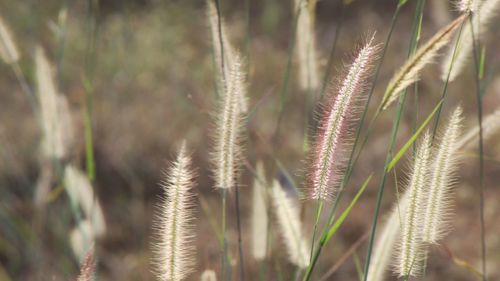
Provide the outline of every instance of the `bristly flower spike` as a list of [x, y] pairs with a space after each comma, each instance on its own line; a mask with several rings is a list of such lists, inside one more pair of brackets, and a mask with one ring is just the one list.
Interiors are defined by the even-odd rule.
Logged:
[[372, 68], [372, 64], [376, 57], [379, 46], [374, 44], [374, 37], [373, 35], [364, 47], [362, 47], [348, 70], [347, 75], [341, 83], [337, 95], [331, 94], [324, 106], [324, 110], [320, 118], [320, 127], [316, 136], [314, 148], [311, 152], [310, 159], [312, 166], [309, 172], [307, 196], [308, 199], [330, 199], [334, 192], [333, 188], [337, 183], [343, 168], [345, 144], [348, 140], [350, 126], [355, 116], [357, 104], [367, 85], [366, 81], [371, 73]]
[[432, 166], [432, 173], [430, 182], [425, 214], [423, 218], [423, 242], [435, 243], [442, 238], [446, 230], [446, 224], [447, 220], [450, 216], [450, 211], [452, 191], [455, 182], [456, 172], [458, 166], [459, 154], [455, 153], [455, 145], [460, 135], [461, 123], [461, 116], [462, 110], [459, 106], [451, 115], [448, 125], [443, 134]]
[[480, 0], [460, 0], [456, 2], [457, 10], [464, 13], [472, 13], [478, 11], [482, 1]]
[[215, 165], [215, 187], [229, 189], [235, 186], [238, 175], [238, 170], [242, 151], [241, 138], [241, 129], [243, 122], [244, 116], [240, 101], [245, 94], [244, 85], [244, 76], [242, 63], [239, 56], [235, 56], [231, 69], [226, 93], [223, 95], [217, 118], [217, 122], [215, 152], [213, 153]]
[[421, 47], [417, 50], [415, 54], [410, 57], [401, 68], [393, 77], [390, 81], [385, 92], [380, 108], [380, 110], [385, 110], [399, 97], [399, 93], [418, 80], [419, 73], [425, 66], [432, 62], [434, 58], [438, 53], [438, 51], [448, 43], [454, 30], [466, 19], [466, 15], [462, 15], [439, 31]]
[[409, 193], [405, 191], [402, 196], [400, 196], [399, 200], [392, 209], [390, 214], [385, 223], [375, 245], [374, 251], [372, 257], [367, 278], [367, 281], [381, 281], [385, 280], [386, 272], [393, 260], [394, 256], [394, 250], [400, 236], [403, 222], [402, 221], [401, 214], [405, 214], [408, 203]]
[[267, 250], [268, 216], [268, 209], [267, 204], [268, 200], [267, 189], [267, 181], [266, 181], [263, 163], [259, 161], [256, 166], [256, 176], [254, 180], [253, 190], [252, 219], [252, 252], [254, 259], [259, 260], [265, 259]]
[[161, 184], [165, 194], [156, 216], [154, 225], [156, 229], [157, 242], [154, 245], [153, 251], [154, 257], [152, 261], [157, 278], [162, 281], [177, 281], [184, 280], [192, 271], [194, 267], [196, 250], [193, 241], [194, 237], [193, 224], [194, 217], [192, 208], [194, 196], [192, 189], [194, 185], [193, 181], [194, 177], [191, 168], [191, 160], [186, 151], [185, 144], [183, 144], [175, 161], [165, 176], [165, 180]]
[[299, 70], [299, 85], [302, 90], [314, 90], [318, 88], [320, 84], [320, 78], [316, 44], [316, 40], [314, 27], [315, 16], [314, 16], [316, 1], [310, 0], [309, 1], [303, 0], [295, 0], [293, 7], [297, 17], [297, 30], [296, 34], [297, 50], [296, 55], [297, 55]]
[[428, 182], [430, 155], [431, 151], [430, 144], [430, 134], [426, 133], [416, 153], [412, 171], [406, 193], [408, 193], [408, 201], [405, 212], [402, 215], [403, 223], [401, 237], [398, 249], [398, 253], [395, 265], [395, 270], [399, 277], [406, 276], [416, 276], [421, 272], [422, 266], [422, 262], [425, 257], [425, 248], [422, 242], [422, 230], [421, 232], [422, 221], [419, 221], [421, 217], [422, 207], [424, 203], [424, 190], [427, 186]]
[[309, 264], [309, 255], [307, 242], [302, 233], [302, 224], [299, 217], [299, 210], [296, 202], [294, 202], [284, 190], [280, 183], [276, 180], [274, 180], [271, 190], [274, 208], [279, 226], [288, 254], [289, 261], [300, 268], [306, 268]]
[[[500, 0], [492, 0], [478, 1], [470, 0], [478, 3], [474, 6], [479, 6], [472, 14], [472, 19], [465, 24], [459, 39], [456, 45], [454, 44], [448, 48], [448, 51], [441, 64], [441, 79], [446, 80], [449, 76], [449, 81], [453, 81], [461, 74], [472, 55], [474, 42], [473, 41], [473, 34], [476, 39], [481, 37], [485, 30], [487, 30], [487, 26], [491, 23], [500, 10]], [[471, 22], [473, 22], [474, 32], [471, 27]], [[452, 68], [450, 69], [452, 62], [453, 62]]]
[[19, 60], [20, 56], [19, 52], [9, 30], [0, 16], [0, 57], [5, 63], [10, 64], [16, 63]]
[[[207, 12], [211, 31], [211, 35], [213, 44], [213, 48], [215, 67], [217, 71], [217, 87], [221, 95], [226, 94], [231, 72], [231, 67], [237, 59], [238, 53], [232, 45], [228, 37], [225, 25], [223, 19], [218, 17], [217, 9], [212, 0], [207, 0]], [[238, 97], [240, 105], [239, 106], [241, 111], [245, 113], [248, 111], [248, 99], [245, 93]], [[245, 92], [246, 88], [242, 85], [241, 89]]]

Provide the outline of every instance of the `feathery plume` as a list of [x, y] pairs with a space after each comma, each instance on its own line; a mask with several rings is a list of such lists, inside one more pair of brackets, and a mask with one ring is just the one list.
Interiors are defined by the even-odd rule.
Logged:
[[80, 268], [80, 272], [76, 280], [77, 281], [92, 281], [94, 280], [95, 268], [96, 264], [94, 247], [92, 247], [88, 252], [83, 261]]
[[217, 281], [216, 276], [216, 272], [210, 269], [206, 269], [206, 271], [205, 269], [201, 275], [200, 280], [201, 281]]
[[261, 260], [266, 257], [267, 247], [268, 220], [267, 196], [267, 184], [265, 176], [263, 163], [259, 161], [256, 166], [256, 176], [254, 180], [253, 191], [252, 221], [252, 251], [253, 257], [257, 260]]
[[480, 6], [481, 2], [481, 0], [460, 0], [456, 2], [457, 10], [461, 12], [467, 13], [476, 12]]
[[386, 271], [391, 263], [394, 256], [394, 250], [398, 240], [402, 227], [402, 223], [401, 214], [405, 214], [408, 203], [409, 193], [405, 192], [400, 198], [399, 205], [395, 205], [392, 209], [390, 215], [386, 221], [381, 233], [376, 243], [370, 264], [367, 281], [383, 281], [385, 277]]
[[459, 156], [455, 151], [454, 147], [459, 137], [461, 127], [462, 113], [461, 107], [458, 107], [451, 115], [448, 125], [441, 138], [440, 144], [436, 154], [432, 168], [432, 172], [426, 206], [426, 210], [423, 219], [423, 242], [435, 243], [443, 237], [445, 230], [446, 220], [450, 217], [451, 192], [454, 185]]
[[5, 61], [4, 62], [8, 64], [12, 64], [18, 61], [20, 57], [18, 50], [9, 30], [5, 24], [4, 23], [2, 18], [0, 16], [0, 58]]
[[238, 174], [238, 164], [241, 157], [242, 149], [241, 140], [241, 127], [244, 116], [239, 101], [241, 96], [245, 95], [243, 86], [244, 76], [242, 69], [242, 64], [238, 55], [236, 56], [232, 65], [228, 82], [227, 92], [222, 96], [219, 112], [217, 128], [216, 145], [214, 156], [215, 161], [215, 187], [229, 189], [235, 185]]
[[[217, 82], [217, 88], [223, 96], [227, 91], [228, 84], [227, 84], [231, 74], [231, 66], [235, 63], [237, 52], [232, 45], [228, 38], [226, 27], [222, 19], [218, 17], [217, 9], [212, 0], [207, 0], [207, 11], [213, 45], [214, 60], [218, 75]], [[240, 110], [245, 113], [248, 111], [248, 101], [246, 96], [246, 88], [242, 83], [241, 87], [241, 91], [245, 91], [243, 94], [238, 97], [240, 105]], [[244, 79], [239, 82], [243, 83]], [[220, 22], [220, 28], [218, 27]]]
[[193, 243], [194, 234], [192, 221], [195, 219], [192, 212], [193, 196], [192, 189], [194, 185], [193, 180], [193, 173], [191, 170], [191, 160], [186, 151], [185, 144], [183, 143], [176, 160], [172, 165], [161, 185], [164, 191], [165, 195], [156, 216], [154, 225], [157, 231], [157, 241], [153, 248], [154, 254], [153, 264], [158, 280], [165, 281], [177, 281], [184, 280], [192, 270], [195, 262], [195, 247]]
[[372, 67], [372, 63], [375, 58], [379, 48], [378, 45], [374, 45], [374, 36], [372, 36], [368, 43], [361, 49], [353, 62], [350, 66], [346, 76], [343, 80], [336, 96], [331, 94], [324, 106], [324, 110], [320, 118], [320, 127], [315, 140], [314, 148], [311, 152], [310, 156], [310, 160], [312, 164], [308, 178], [309, 183], [307, 195], [308, 199], [328, 199], [332, 197], [333, 193], [333, 188], [337, 182], [342, 169], [343, 155], [345, 151], [345, 144], [349, 131], [349, 126], [352, 122], [355, 115], [356, 106], [366, 86], [367, 77], [371, 74]]
[[301, 228], [302, 224], [299, 218], [299, 212], [297, 204], [289, 197], [283, 189], [278, 181], [274, 180], [271, 190], [274, 207], [276, 215], [283, 239], [287, 249], [289, 261], [300, 268], [306, 268], [309, 264], [309, 255], [307, 249], [307, 242], [303, 236]]
[[93, 191], [92, 185], [86, 174], [72, 165], [66, 165], [64, 172], [64, 185], [67, 193], [74, 205], [81, 206], [84, 213], [91, 222], [93, 232], [91, 237], [104, 235], [106, 231], [106, 224], [102, 209]]
[[388, 108], [397, 98], [400, 92], [402, 91], [410, 85], [418, 80], [419, 72], [427, 65], [432, 62], [438, 51], [448, 43], [451, 37], [452, 32], [466, 19], [466, 15], [462, 15], [436, 33], [433, 37], [417, 50], [415, 54], [410, 57], [390, 81], [384, 95], [381, 105], [381, 109], [384, 110]]
[[85, 259], [87, 253], [90, 246], [94, 244], [95, 240], [94, 229], [92, 222], [88, 219], [84, 219], [79, 222], [71, 231], [69, 236], [70, 240], [70, 244], [73, 252], [76, 258], [81, 262]]
[[66, 98], [62, 95], [58, 93], [53, 80], [52, 71], [49, 63], [42, 48], [38, 46], [35, 52], [36, 71], [39, 103], [40, 105], [40, 120], [43, 131], [43, 137], [42, 146], [45, 157], [60, 159], [63, 158], [68, 154], [71, 144], [73, 136], [73, 131], [69, 109]]
[[422, 218], [420, 209], [424, 203], [424, 190], [428, 184], [427, 180], [429, 173], [430, 143], [430, 134], [426, 133], [417, 151], [414, 162], [411, 176], [410, 177], [407, 193], [408, 193], [408, 203], [405, 211], [402, 216], [404, 220], [402, 227], [402, 231], [398, 249], [398, 257], [396, 263], [395, 270], [399, 277], [406, 276], [415, 276], [419, 274], [422, 268], [422, 261], [425, 257], [425, 249], [422, 240], [422, 235], [421, 230], [422, 222], [418, 220]]
[[[500, 109], [498, 109], [483, 119], [482, 125], [483, 141], [487, 141], [489, 139], [499, 131], [500, 127]], [[469, 130], [467, 134], [463, 135], [456, 143], [455, 149], [460, 150], [466, 150], [472, 148], [476, 142], [479, 136], [479, 125], [476, 125], [474, 128]]]
[[302, 90], [313, 90], [318, 88], [320, 84], [320, 78], [317, 54], [315, 33], [314, 30], [315, 11], [316, 1], [295, 0], [295, 4], [293, 8], [295, 13], [297, 13], [297, 24], [296, 39], [297, 49], [296, 53], [299, 67], [299, 85]]
[[[472, 15], [472, 19], [474, 30], [474, 34], [472, 31], [470, 21], [465, 24], [459, 39], [455, 51], [455, 46], [450, 46], [446, 55], [441, 65], [441, 76], [442, 80], [446, 80], [449, 72], [449, 81], [455, 80], [463, 70], [467, 64], [473, 52], [473, 34], [476, 38], [476, 39], [481, 37], [484, 31], [500, 10], [500, 0], [484, 0], [477, 11]], [[453, 66], [450, 72], [450, 67], [453, 62]], [[470, 2], [482, 2], [473, 0]]]

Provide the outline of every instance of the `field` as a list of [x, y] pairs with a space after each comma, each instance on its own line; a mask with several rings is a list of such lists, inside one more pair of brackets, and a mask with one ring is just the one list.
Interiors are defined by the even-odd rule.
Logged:
[[[500, 280], [500, 189], [500, 0], [456, 1], [438, 0], [384, 1], [350, 0], [242, 1], [157, 1], [153, 0], [17, 1], [0, 0], [0, 280], [76, 280], [126, 280], [199, 280], [203, 272], [212, 269], [219, 280]], [[418, 232], [426, 225], [419, 217], [430, 203], [434, 184], [446, 190], [440, 222], [445, 231], [434, 244], [411, 232], [413, 210]], [[377, 246], [392, 209], [401, 212], [391, 221], [398, 231], [394, 246], [388, 242], [384, 251], [391, 257], [384, 279], [365, 277], [368, 266], [376, 268]], [[419, 248], [409, 269], [401, 269], [407, 251], [401, 244]], [[463, 62], [447, 68], [446, 57], [464, 50], [470, 50]], [[255, 196], [260, 184], [265, 200], [256, 208]], [[181, 189], [190, 194], [172, 208]], [[261, 258], [255, 255], [257, 240], [264, 244]], [[453, 114], [457, 115], [457, 136], [452, 137]], [[456, 4], [482, 2], [482, 6], [465, 8]], [[298, 252], [303, 244], [308, 246], [305, 261]], [[429, 160], [425, 162], [426, 135], [429, 139]], [[82, 277], [85, 270], [95, 271], [95, 277]], [[320, 244], [329, 230], [333, 231], [324, 246]], [[406, 208], [404, 194], [414, 195]], [[288, 221], [281, 220], [282, 209], [289, 214]], [[292, 231], [299, 241], [289, 242]], [[309, 258], [319, 253], [316, 264]], [[86, 265], [85, 257], [95, 259]]]

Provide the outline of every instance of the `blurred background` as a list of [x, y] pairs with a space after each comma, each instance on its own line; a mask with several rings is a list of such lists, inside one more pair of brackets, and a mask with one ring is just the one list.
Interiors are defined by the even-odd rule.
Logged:
[[[187, 140], [198, 175], [196, 190], [205, 208], [197, 207], [197, 271], [189, 280], [198, 280], [203, 269], [219, 270], [220, 256], [218, 241], [209, 221], [219, 221], [219, 193], [212, 188], [210, 156], [214, 124], [212, 118], [216, 100], [211, 40], [205, 1], [107, 0], [70, 1], [56, 0], [0, 1], [0, 15], [13, 36], [20, 53], [17, 71], [7, 63], [0, 64], [0, 280], [72, 280], [77, 276], [81, 256], [74, 249], [73, 230], [81, 228], [74, 206], [61, 184], [62, 164], [70, 164], [93, 177], [88, 165], [89, 151], [93, 154], [95, 171], [92, 186], [104, 216], [105, 232], [95, 241], [99, 280], [153, 280], [149, 263], [151, 256], [150, 236], [154, 207], [159, 201], [162, 173], [183, 139]], [[273, 151], [272, 140], [279, 113], [280, 93], [287, 64], [293, 21], [292, 1], [233, 1], [221, 0], [221, 10], [231, 42], [247, 56], [251, 116], [246, 124], [247, 140], [241, 188], [243, 241], [249, 248], [252, 174], [249, 169], [260, 159], [269, 167], [273, 156], [280, 160], [298, 186], [304, 181], [304, 136], [308, 126], [306, 117], [314, 108], [314, 103], [308, 102], [308, 92], [298, 88], [296, 60], [292, 60], [289, 88], [279, 135], [279, 150]], [[428, 263], [427, 280], [479, 280], [473, 269], [480, 269], [478, 157], [477, 147], [468, 152], [460, 171], [452, 230], [443, 243], [432, 251]], [[376, 31], [376, 41], [384, 43], [397, 1], [350, 1], [322, 0], [317, 3], [315, 28], [320, 68], [323, 76], [336, 34], [338, 39], [333, 57], [332, 78], [338, 75], [366, 36]], [[374, 179], [338, 235], [323, 253], [317, 268], [318, 278], [335, 264], [344, 253], [370, 229], [378, 182], [385, 158], [394, 112], [391, 108], [377, 122], [348, 187], [346, 198], [351, 198], [368, 174], [375, 172]], [[74, 136], [70, 152], [57, 163], [45, 160], [40, 145], [42, 134], [36, 112], [19, 82], [20, 72], [29, 89], [36, 89], [35, 46], [42, 46], [51, 65], [58, 92], [67, 98]], [[485, 149], [485, 214], [489, 280], [500, 279], [500, 226], [497, 222], [500, 214], [500, 147], [497, 135], [488, 140]], [[401, 146], [437, 103], [442, 90], [438, 63], [422, 72], [418, 96], [409, 94], [396, 147]], [[375, 101], [367, 116], [373, 114], [390, 77], [404, 62], [408, 51], [415, 1], [409, 1], [397, 22], [374, 94]], [[497, 19], [485, 33], [487, 86], [484, 97], [484, 116], [500, 107], [499, 47], [500, 25]], [[465, 130], [477, 125], [477, 115], [473, 69], [471, 64], [456, 82], [451, 83], [443, 113], [446, 117], [452, 108], [460, 104], [465, 108]], [[421, 41], [426, 40], [456, 16], [454, 5], [444, 0], [427, 0], [425, 8]], [[365, 241], [328, 280], [357, 280], [356, 261], [364, 262], [367, 245]], [[394, 178], [390, 177], [383, 203], [383, 213], [389, 210], [395, 196]], [[230, 251], [236, 256], [236, 221], [229, 219]], [[257, 265], [247, 253], [246, 268], [249, 280], [257, 279]], [[49, 186], [45, 200], [41, 207], [34, 202], [39, 185]], [[311, 227], [313, 207], [305, 205], [304, 224]], [[86, 129], [91, 124], [93, 149], [86, 149]], [[403, 180], [407, 165], [399, 164], [396, 176]], [[279, 243], [275, 243], [272, 254], [282, 256]], [[285, 269], [292, 266], [282, 259], [279, 265]]]

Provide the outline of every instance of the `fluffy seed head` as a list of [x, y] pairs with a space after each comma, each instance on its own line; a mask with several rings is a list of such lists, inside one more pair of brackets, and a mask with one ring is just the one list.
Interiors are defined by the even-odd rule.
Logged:
[[422, 234], [421, 230], [422, 226], [422, 207], [424, 203], [425, 190], [428, 184], [430, 152], [430, 134], [426, 133], [417, 151], [415, 158], [407, 190], [408, 196], [408, 203], [405, 211], [402, 215], [403, 220], [401, 237], [399, 244], [397, 258], [395, 266], [395, 270], [399, 277], [406, 276], [416, 276], [422, 271], [422, 262], [426, 255], [424, 246], [422, 242]]
[[241, 131], [244, 115], [239, 101], [245, 93], [244, 88], [244, 76], [241, 62], [239, 56], [236, 56], [231, 69], [228, 84], [227, 91], [222, 97], [217, 119], [216, 139], [214, 156], [215, 170], [215, 188], [225, 188], [229, 189], [235, 185], [238, 174], [239, 163], [241, 158], [242, 149], [241, 138]]
[[398, 241], [402, 227], [402, 221], [401, 214], [405, 214], [408, 203], [409, 193], [405, 192], [399, 199], [399, 204], [394, 206], [382, 229], [382, 231], [378, 237], [370, 263], [369, 271], [367, 281], [381, 281], [385, 280], [386, 272], [394, 257], [394, 251]]
[[106, 224], [102, 209], [93, 191], [92, 185], [86, 174], [77, 168], [71, 165], [67, 165], [64, 171], [64, 185], [69, 197], [73, 204], [82, 208], [83, 212], [92, 224], [92, 236], [101, 236], [105, 234], [106, 230]]
[[202, 274], [201, 273], [200, 281], [217, 281], [216, 276], [216, 275], [215, 271], [209, 269], [205, 269], [207, 270], [204, 270]]
[[51, 67], [42, 48], [38, 46], [35, 52], [36, 71], [37, 83], [37, 88], [40, 107], [39, 113], [39, 117], [43, 132], [42, 149], [46, 157], [60, 159], [65, 157], [69, 152], [73, 137], [73, 129], [71, 121], [71, 117], [66, 99], [63, 95], [59, 94], [54, 83]]
[[261, 260], [266, 257], [267, 247], [268, 220], [267, 195], [267, 184], [263, 164], [259, 161], [256, 166], [256, 178], [254, 179], [253, 192], [252, 221], [252, 251], [253, 257], [257, 260]]
[[160, 281], [178, 281], [183, 280], [192, 272], [195, 261], [195, 252], [193, 223], [194, 217], [192, 209], [194, 196], [192, 189], [194, 185], [193, 178], [193, 173], [191, 169], [191, 160], [186, 152], [185, 145], [183, 144], [176, 160], [165, 175], [165, 178], [161, 185], [165, 195], [162, 200], [161, 204], [155, 218], [154, 224], [156, 232], [156, 242], [153, 249], [153, 270]]
[[[213, 45], [214, 61], [217, 72], [217, 88], [222, 96], [227, 92], [228, 83], [231, 75], [231, 67], [235, 63], [235, 60], [239, 60], [237, 52], [232, 45], [228, 38], [226, 27], [222, 19], [218, 15], [216, 7], [212, 0], [207, 0], [207, 12]], [[238, 97], [240, 110], [245, 113], [248, 111], [248, 100], [245, 92]], [[245, 85], [241, 85], [241, 90], [246, 91]], [[244, 80], [240, 81], [244, 83]]]
[[10, 64], [14, 63], [18, 61], [20, 57], [18, 50], [9, 30], [5, 24], [4, 23], [1, 17], [0, 18], [0, 57], [5, 63]]
[[302, 233], [302, 225], [299, 216], [299, 212], [297, 202], [294, 202], [283, 189], [278, 181], [274, 179], [271, 191], [275, 213], [283, 240], [287, 250], [289, 261], [300, 268], [306, 268], [309, 264], [309, 259], [307, 242]]
[[[482, 124], [483, 141], [487, 141], [500, 130], [500, 108], [495, 111], [483, 119]], [[457, 150], [464, 150], [471, 149], [474, 145], [479, 137], [479, 125], [478, 125], [471, 129], [457, 141], [455, 148]]]
[[462, 15], [439, 31], [427, 42], [423, 46], [418, 49], [416, 53], [409, 58], [401, 68], [393, 77], [390, 81], [386, 90], [382, 101], [381, 108], [383, 110], [387, 109], [398, 97], [400, 92], [407, 88], [411, 84], [418, 80], [419, 73], [425, 66], [432, 62], [435, 57], [438, 53], [438, 51], [448, 43], [453, 32], [466, 18], [466, 15]]
[[466, 13], [476, 12], [478, 9], [481, 3], [481, 0], [460, 0], [456, 2], [456, 4], [458, 11]]
[[95, 231], [92, 222], [88, 219], [84, 219], [79, 222], [71, 231], [69, 237], [72, 250], [76, 258], [80, 261], [84, 260], [88, 251], [89, 247], [94, 244], [95, 240]]
[[315, 5], [316, 1], [295, 0], [294, 10], [297, 14], [296, 48], [296, 52], [299, 69], [299, 85], [302, 90], [313, 90], [318, 88], [320, 84], [320, 78], [317, 53], [316, 44], [316, 40], [314, 28], [314, 19]]
[[314, 148], [311, 152], [310, 159], [312, 167], [310, 169], [308, 177], [308, 189], [307, 194], [309, 199], [330, 199], [334, 192], [333, 188], [337, 183], [343, 168], [343, 154], [347, 148], [345, 144], [348, 140], [350, 127], [355, 116], [357, 103], [360, 99], [367, 84], [366, 81], [371, 73], [372, 67], [372, 63], [376, 57], [379, 46], [374, 44], [374, 37], [373, 35], [366, 45], [361, 49], [351, 65], [349, 66], [347, 74], [341, 83], [337, 95], [330, 95], [324, 106], [324, 110], [320, 118], [320, 127], [316, 136]]
[[455, 80], [462, 72], [469, 61], [473, 51], [473, 35], [479, 39], [498, 13], [500, 9], [500, 0], [486, 0], [484, 1], [474, 1], [477, 2], [483, 2], [476, 5], [480, 5], [479, 9], [472, 15], [472, 20], [474, 28], [474, 34], [469, 20], [466, 24], [465, 24], [459, 39], [455, 51], [455, 43], [448, 50], [446, 56], [445, 56], [441, 65], [441, 76], [442, 80], [446, 80], [449, 73], [449, 81]]
[[462, 117], [461, 116], [462, 110], [459, 106], [452, 114], [447, 127], [442, 135], [435, 159], [433, 161], [431, 178], [427, 197], [426, 210], [423, 219], [423, 241], [430, 243], [437, 243], [445, 233], [448, 220], [451, 215], [450, 208], [452, 200], [452, 189], [455, 183], [456, 171], [458, 167], [458, 155], [455, 151], [454, 147], [459, 137]]

